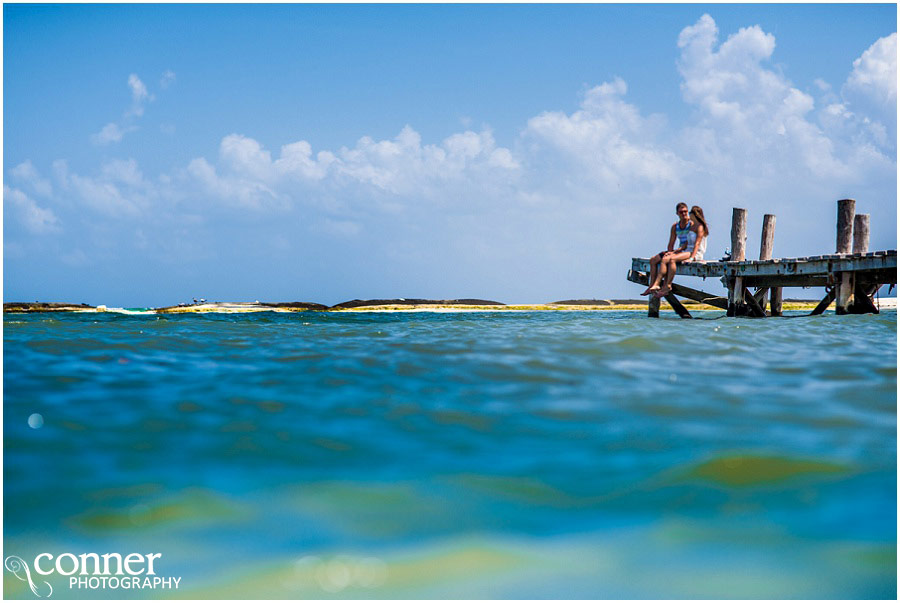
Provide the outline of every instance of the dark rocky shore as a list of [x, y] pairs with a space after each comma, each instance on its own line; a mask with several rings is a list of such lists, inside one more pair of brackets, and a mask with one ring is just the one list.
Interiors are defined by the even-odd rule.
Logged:
[[404, 298], [399, 298], [395, 299], [384, 299], [362, 300], [356, 299], [331, 306], [332, 309], [353, 308], [375, 306], [394, 306], [407, 305], [411, 306], [420, 305], [442, 305], [465, 306], [504, 306], [504, 303], [490, 300], [470, 299], [436, 300]]

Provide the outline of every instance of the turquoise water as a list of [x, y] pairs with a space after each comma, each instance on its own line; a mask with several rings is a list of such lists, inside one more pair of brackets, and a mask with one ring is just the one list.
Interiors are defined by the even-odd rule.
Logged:
[[[602, 312], [209, 314], [201, 315], [44, 314], [4, 315], [4, 551], [30, 560], [40, 552], [161, 553], [157, 574], [182, 577], [178, 591], [69, 590], [66, 578], [50, 576], [55, 598], [136, 597], [247, 598], [546, 598], [894, 598], [896, 594], [896, 402], [897, 314], [766, 319], [677, 320], [672, 314], [655, 321], [638, 312]], [[6, 572], [4, 596], [33, 598], [27, 585]]]

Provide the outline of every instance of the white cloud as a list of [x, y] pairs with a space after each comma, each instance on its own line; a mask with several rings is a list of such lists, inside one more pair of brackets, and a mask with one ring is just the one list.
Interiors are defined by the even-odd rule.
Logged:
[[101, 166], [99, 176], [86, 176], [71, 172], [65, 161], [55, 161], [53, 167], [55, 177], [59, 186], [61, 195], [66, 201], [73, 202], [81, 208], [88, 208], [111, 217], [136, 217], [149, 208], [153, 201], [160, 198], [163, 191], [145, 180], [134, 159], [122, 160], [108, 160]]
[[820, 78], [816, 78], [813, 83], [821, 92], [831, 92], [831, 85], [824, 80]]
[[[681, 189], [681, 173], [689, 169], [689, 165], [668, 148], [660, 138], [665, 122], [661, 116], [642, 116], [636, 107], [626, 102], [627, 85], [620, 77], [587, 90], [579, 110], [570, 115], [560, 112], [546, 112], [530, 119], [522, 135], [523, 144], [518, 150], [526, 167], [528, 178], [534, 188], [542, 190], [545, 200], [567, 197], [578, 203], [591, 199], [608, 205], [619, 204], [632, 195], [657, 198]], [[535, 192], [524, 192], [530, 203], [536, 202]]]
[[137, 162], [133, 159], [123, 160], [116, 159], [106, 162], [102, 167], [102, 174], [107, 181], [121, 183], [132, 187], [139, 188], [145, 185], [143, 175], [138, 167]]
[[836, 132], [852, 132], [859, 144], [868, 144], [887, 151], [896, 151], [897, 93], [897, 37], [896, 33], [878, 40], [853, 62], [853, 69], [841, 89], [841, 103], [847, 107], [841, 124], [828, 115], [820, 118], [830, 127], [836, 128]]
[[266, 184], [250, 178], [244, 178], [228, 174], [220, 176], [215, 167], [204, 158], [198, 158], [191, 161], [187, 167], [186, 173], [190, 182], [194, 185], [199, 187], [199, 192], [214, 202], [219, 201], [228, 205], [251, 209], [259, 209], [277, 207], [283, 207], [284, 203], [280, 201], [276, 193]]
[[45, 197], [50, 197], [53, 191], [51, 183], [42, 177], [29, 159], [10, 170], [10, 175], [15, 179], [31, 189], [38, 195]]
[[[132, 101], [130, 106], [123, 114], [121, 119], [117, 122], [111, 122], [107, 124], [98, 132], [91, 135], [91, 141], [95, 144], [101, 146], [120, 142], [126, 134], [138, 130], [134, 122], [144, 114], [146, 104], [156, 99], [148, 90], [146, 86], [137, 75], [132, 73], [128, 76], [127, 84], [131, 92]], [[174, 78], [174, 73], [167, 71], [163, 75], [164, 89]]]
[[154, 99], [149, 93], [145, 85], [136, 74], [129, 74], [128, 83], [132, 93], [132, 106], [129, 113], [138, 116], [143, 115], [145, 103]]
[[869, 97], [879, 104], [896, 109], [897, 95], [897, 34], [894, 33], [877, 41], [853, 62], [853, 70], [844, 86], [845, 93], [856, 93]]
[[55, 214], [49, 209], [38, 206], [36, 202], [20, 190], [4, 185], [3, 191], [4, 195], [4, 203], [12, 207], [19, 217], [26, 229], [35, 234], [40, 234], [54, 232], [59, 230], [59, 221]]
[[104, 145], [121, 141], [126, 131], [124, 130], [117, 124], [112, 122], [105, 125], [98, 133], [91, 135], [92, 142], [98, 145]]
[[215, 167], [204, 158], [194, 159], [186, 170], [189, 177], [207, 193], [251, 208], [287, 207], [287, 200], [305, 198], [328, 192], [364, 188], [375, 194], [408, 198], [415, 195], [418, 200], [439, 198], [450, 187], [459, 193], [459, 187], [492, 186], [491, 181], [517, 170], [519, 166], [508, 149], [497, 147], [489, 130], [478, 133], [468, 131], [452, 135], [437, 145], [423, 145], [419, 134], [407, 125], [393, 140], [374, 140], [369, 137], [362, 137], [353, 148], [344, 147], [335, 152], [321, 151], [314, 155], [310, 144], [304, 140], [282, 146], [277, 160], [254, 139], [236, 134], [225, 136], [220, 144], [218, 161]]
[[774, 53], [776, 39], [756, 26], [743, 28], [717, 47], [718, 30], [712, 18], [705, 14], [696, 24], [682, 30], [678, 43], [682, 51], [677, 65], [683, 78], [682, 89], [685, 100], [700, 109], [698, 123], [686, 130], [682, 145], [685, 151], [701, 159], [697, 163], [711, 171], [743, 172], [745, 184], [756, 187], [767, 181], [787, 177], [795, 179], [801, 174], [816, 178], [849, 180], [857, 173], [859, 157], [855, 149], [832, 140], [814, 121], [815, 99], [796, 88], [781, 74], [763, 65]]

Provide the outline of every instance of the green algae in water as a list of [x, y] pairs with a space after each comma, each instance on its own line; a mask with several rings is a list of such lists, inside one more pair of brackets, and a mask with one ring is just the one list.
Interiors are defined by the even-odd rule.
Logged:
[[712, 459], [696, 466], [684, 475], [688, 478], [697, 478], [732, 487], [749, 487], [787, 482], [795, 478], [839, 475], [848, 473], [850, 468], [840, 464], [824, 461], [791, 459], [775, 456], [740, 456], [736, 455]]
[[93, 532], [119, 531], [129, 532], [134, 530], [166, 528], [176, 523], [196, 525], [207, 523], [219, 523], [233, 521], [246, 516], [248, 512], [236, 504], [212, 493], [195, 489], [191, 489], [179, 495], [162, 500], [152, 500], [145, 502], [138, 502], [126, 508], [98, 508], [78, 517], [73, 518], [73, 523], [82, 529]]

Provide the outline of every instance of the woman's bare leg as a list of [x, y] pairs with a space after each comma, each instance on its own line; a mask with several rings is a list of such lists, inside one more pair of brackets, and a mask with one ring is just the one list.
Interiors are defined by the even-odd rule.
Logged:
[[661, 297], [671, 293], [671, 288], [677, 269], [677, 263], [685, 260], [690, 257], [690, 253], [685, 252], [668, 256], [667, 261], [661, 268], [666, 268], [665, 281], [663, 285], [658, 290], [656, 294]]

